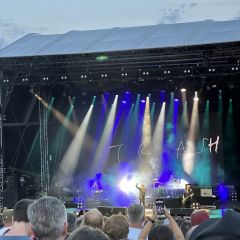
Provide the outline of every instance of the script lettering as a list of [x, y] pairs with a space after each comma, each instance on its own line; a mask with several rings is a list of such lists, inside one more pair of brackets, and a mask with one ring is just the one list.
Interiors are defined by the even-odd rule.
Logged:
[[120, 152], [123, 145], [124, 144], [120, 144], [118, 145], [114, 145], [109, 147], [109, 149], [112, 149], [117, 148], [117, 156], [118, 162], [122, 161], [120, 159]]

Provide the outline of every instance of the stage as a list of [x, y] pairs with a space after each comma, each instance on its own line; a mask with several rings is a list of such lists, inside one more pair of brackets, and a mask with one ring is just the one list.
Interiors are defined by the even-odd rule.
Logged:
[[[223, 40], [202, 45], [201, 41], [189, 46], [179, 44], [174, 47], [157, 47], [151, 48], [151, 44], [146, 48], [135, 50], [129, 48], [84, 54], [78, 51], [74, 55], [70, 52], [63, 56], [61, 53], [35, 56], [35, 52], [28, 56], [0, 55], [0, 76], [2, 103], [0, 123], [0, 133], [3, 144], [0, 153], [0, 175], [0, 206], [7, 204], [13, 205], [17, 200], [27, 197], [41, 197], [42, 193], [55, 196], [65, 202], [77, 204], [86, 209], [99, 205], [124, 207], [138, 201], [136, 183], [145, 185], [147, 190], [146, 197], [147, 207], [151, 208], [156, 198], [164, 198], [178, 208], [178, 204], [184, 190], [183, 182], [199, 186], [195, 207], [213, 206], [211, 196], [208, 192], [209, 187], [213, 189], [212, 194], [222, 201], [238, 200], [237, 191], [240, 185], [238, 157], [240, 153], [239, 130], [239, 85], [239, 59], [240, 49], [239, 42], [225, 42], [225, 32]], [[18, 53], [22, 53], [22, 47], [17, 42], [11, 46]], [[99, 195], [93, 188], [94, 183], [98, 184]], [[209, 23], [205, 24], [216, 24], [219, 30], [222, 23]], [[124, 36], [128, 36], [128, 31], [123, 30]], [[178, 27], [189, 26], [184, 23]], [[103, 54], [107, 57], [98, 59]], [[205, 196], [200, 192], [205, 189]], [[42, 38], [37, 40], [40, 45]]]

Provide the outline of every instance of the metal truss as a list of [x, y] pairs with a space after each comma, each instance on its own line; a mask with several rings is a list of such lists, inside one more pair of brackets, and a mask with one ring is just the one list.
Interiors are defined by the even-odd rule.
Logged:
[[[2, 85], [0, 82], [0, 209], [3, 209], [3, 202], [4, 184], [4, 167], [3, 150], [3, 119], [4, 121], [3, 112], [3, 108], [2, 89]], [[0, 71], [0, 81], [2, 77], [2, 74]]]
[[[46, 85], [51, 84], [59, 84], [78, 83], [88, 88], [100, 89], [104, 86], [111, 87], [118, 87], [118, 85], [130, 85], [138, 82], [149, 81], [150, 84], [158, 81], [172, 79], [196, 79], [200, 77], [211, 77], [215, 76], [220, 77], [240, 74], [240, 42], [228, 43], [197, 46], [179, 47], [159, 49], [145, 49], [117, 52], [100, 53], [50, 56], [23, 57], [13, 58], [4, 58], [0, 59], [0, 65], [3, 69], [3, 85], [9, 86], [14, 83], [19, 85], [34, 84]], [[103, 61], [96, 60], [98, 55], [107, 55], [107, 59]], [[155, 83], [159, 86], [159, 81]]]
[[[48, 130], [47, 125], [48, 127], [48, 120], [47, 122], [48, 116], [48, 112], [47, 108], [44, 107], [40, 101], [39, 102], [39, 116], [40, 124], [39, 128], [40, 134], [40, 145], [41, 165], [41, 187], [42, 195], [46, 195], [48, 193], [49, 189], [49, 176], [48, 149]], [[45, 99], [46, 95], [46, 94], [43, 90], [42, 95]]]

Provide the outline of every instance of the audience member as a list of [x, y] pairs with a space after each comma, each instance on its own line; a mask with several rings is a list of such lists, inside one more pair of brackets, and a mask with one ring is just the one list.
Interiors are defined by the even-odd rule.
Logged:
[[3, 212], [2, 216], [3, 226], [0, 230], [0, 235], [4, 235], [5, 234], [10, 230], [13, 223], [13, 210], [5, 210], [7, 211]]
[[68, 229], [68, 233], [71, 233], [76, 227], [77, 219], [75, 215], [75, 214], [68, 212], [67, 211], [67, 215]]
[[209, 213], [204, 210], [195, 210], [191, 215], [190, 217], [191, 221], [192, 228], [191, 228], [186, 232], [185, 236], [185, 240], [188, 240], [190, 236], [197, 226], [205, 221], [209, 219]]
[[0, 237], [1, 240], [6, 239], [15, 239], [28, 240], [31, 235], [31, 230], [29, 220], [27, 214], [27, 212], [29, 205], [33, 203], [33, 200], [26, 199], [22, 199], [16, 203], [13, 209], [13, 223], [10, 230]]
[[101, 240], [109, 240], [109, 238], [103, 232], [98, 229], [93, 229], [89, 227], [85, 226], [86, 227], [79, 228], [74, 231], [69, 235], [68, 240]]
[[194, 226], [198, 225], [203, 222], [209, 219], [209, 215], [208, 212], [207, 212], [204, 210], [196, 210], [191, 214], [190, 218], [191, 216], [191, 222], [192, 226]]
[[0, 228], [2, 228], [4, 226], [2, 218], [3, 209], [1, 212], [0, 210]]
[[158, 225], [154, 225], [150, 232], [148, 236], [148, 240], [174, 240], [174, 235], [172, 230], [168, 225], [160, 224], [156, 224]]
[[129, 225], [126, 217], [122, 215], [113, 215], [107, 219], [104, 225], [103, 229], [104, 233], [106, 233], [111, 240], [128, 239], [129, 227]]
[[218, 219], [210, 219], [198, 225], [192, 233], [189, 239], [192, 240], [239, 240], [240, 238], [240, 214], [234, 211], [227, 211], [222, 218]]
[[166, 208], [164, 208], [164, 212], [167, 219], [169, 220], [170, 224], [170, 229], [168, 226], [161, 224], [163, 225], [156, 226], [156, 228], [152, 228], [155, 222], [155, 220], [157, 216], [157, 212], [155, 207], [154, 206], [153, 213], [151, 220], [149, 217], [148, 221], [149, 220], [143, 228], [140, 234], [138, 239], [140, 240], [144, 240], [148, 238], [150, 240], [163, 240], [167, 239], [169, 240], [173, 239], [178, 240], [184, 240], [184, 238], [183, 234], [181, 230], [176, 222], [170, 214]]
[[180, 227], [181, 230], [185, 238], [186, 233], [190, 230], [192, 226], [191, 221], [187, 220], [185, 220], [181, 222]]
[[103, 222], [103, 217], [102, 213], [98, 210], [97, 209], [93, 209], [91, 210], [86, 213], [85, 214], [82, 222], [82, 226], [88, 226], [94, 228], [100, 229], [101, 230], [103, 229], [103, 225], [104, 221]]
[[31, 224], [33, 235], [39, 240], [64, 240], [67, 234], [67, 213], [64, 205], [61, 201], [53, 197], [47, 196], [39, 199], [29, 206], [28, 212], [28, 216]]
[[142, 229], [142, 225], [144, 220], [144, 207], [138, 204], [132, 204], [128, 209], [128, 214], [127, 212], [128, 217], [129, 227], [129, 231], [128, 238], [130, 239], [137, 240], [139, 236]]

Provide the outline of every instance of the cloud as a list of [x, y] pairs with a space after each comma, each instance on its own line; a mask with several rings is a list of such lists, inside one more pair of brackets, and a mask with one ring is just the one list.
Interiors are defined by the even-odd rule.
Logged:
[[184, 9], [186, 7], [186, 3], [183, 3], [180, 7], [180, 9]]
[[186, 3], [181, 4], [179, 8], [170, 9], [172, 8], [164, 9], [162, 11], [162, 17], [159, 22], [160, 23], [164, 24], [169, 23], [176, 23], [181, 21], [182, 17], [182, 16], [186, 11], [187, 10], [196, 6], [197, 6], [197, 3], [195, 2], [193, 2], [188, 4]]
[[165, 11], [163, 16], [160, 21], [160, 23], [174, 23], [178, 22], [181, 18], [181, 11], [183, 10], [179, 9], [169, 9], [171, 10], [167, 9], [169, 10]]
[[239, 11], [237, 16], [234, 17], [233, 20], [240, 20], [240, 11]]
[[6, 44], [7, 46], [7, 44], [4, 39], [5, 38], [0, 37], [0, 49], [4, 47]]
[[189, 7], [192, 8], [197, 6], [197, 3], [195, 2], [191, 3], [190, 3]]
[[21, 37], [27, 33], [27, 29], [22, 27], [17, 26], [14, 22], [14, 21], [6, 19], [0, 19], [0, 48], [1, 48], [14, 41]]
[[13, 20], [9, 19], [0, 19], [0, 48], [2, 48], [29, 33], [35, 32], [39, 33], [43, 33], [49, 30], [49, 27], [45, 27], [31, 28], [21, 27], [16, 24], [15, 23]]

